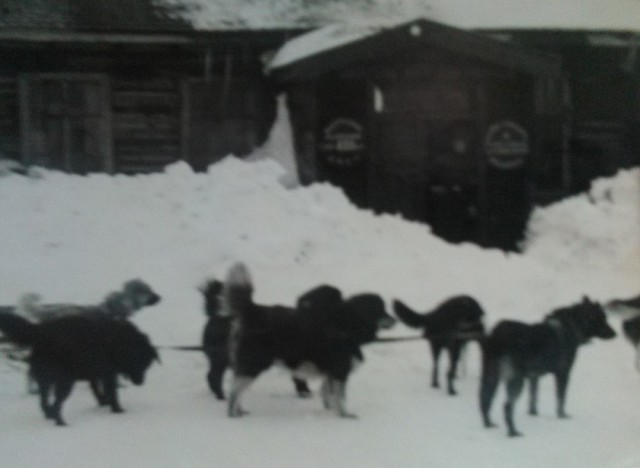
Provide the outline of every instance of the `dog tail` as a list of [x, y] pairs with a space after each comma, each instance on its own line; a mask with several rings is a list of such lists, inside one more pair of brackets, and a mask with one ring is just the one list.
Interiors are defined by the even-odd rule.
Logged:
[[237, 263], [230, 268], [224, 286], [224, 307], [229, 315], [233, 317], [241, 317], [249, 311], [253, 302], [252, 298], [253, 290], [253, 286], [251, 277], [247, 267], [242, 263]]
[[425, 326], [425, 316], [416, 312], [407, 306], [399, 300], [393, 300], [393, 308], [396, 315], [403, 323], [411, 327], [415, 328], [419, 328]]
[[36, 338], [37, 325], [20, 316], [10, 313], [4, 312], [0, 314], [0, 331], [11, 341], [20, 345], [30, 345], [35, 342]]

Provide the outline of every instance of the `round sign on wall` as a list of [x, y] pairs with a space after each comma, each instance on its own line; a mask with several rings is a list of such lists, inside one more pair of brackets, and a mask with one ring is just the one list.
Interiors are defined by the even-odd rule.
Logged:
[[350, 168], [358, 165], [364, 161], [365, 151], [363, 126], [353, 119], [343, 118], [337, 118], [330, 122], [323, 130], [319, 147], [320, 152], [325, 162], [333, 167], [340, 168]]
[[529, 136], [526, 130], [515, 122], [509, 121], [502, 121], [489, 127], [484, 140], [484, 149], [490, 164], [500, 169], [512, 169], [517, 168], [523, 165], [527, 156], [530, 152]]

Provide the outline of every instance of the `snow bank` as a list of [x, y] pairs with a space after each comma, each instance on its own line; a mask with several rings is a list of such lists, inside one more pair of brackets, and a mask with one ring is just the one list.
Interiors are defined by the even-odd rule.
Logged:
[[451, 245], [431, 234], [428, 226], [355, 208], [338, 188], [323, 184], [288, 189], [280, 181], [287, 175], [280, 165], [270, 159], [247, 163], [230, 156], [203, 173], [195, 173], [183, 161], [167, 167], [164, 173], [133, 176], [95, 174], [83, 177], [42, 170], [38, 179], [15, 175], [4, 177], [0, 186], [0, 303], [14, 303], [22, 293], [35, 290], [47, 301], [96, 302], [129, 278], [142, 277], [166, 298], [153, 313], [140, 314], [140, 320], [163, 342], [192, 342], [198, 338], [203, 319], [197, 287], [208, 277], [222, 278], [230, 264], [242, 259], [253, 269], [259, 301], [292, 303], [301, 292], [325, 281], [336, 285], [348, 294], [368, 290], [379, 291], [388, 301], [397, 296], [425, 309], [455, 293], [475, 294], [496, 319], [504, 316], [539, 317], [539, 312], [588, 294], [601, 299], [634, 293], [640, 277], [638, 258], [637, 170], [622, 173], [616, 179], [599, 181], [589, 197], [579, 196], [533, 214], [525, 255], [509, 255], [497, 250], [484, 250], [473, 244]]
[[640, 259], [640, 169], [623, 170], [614, 178], [599, 179], [594, 182], [590, 191], [567, 199], [548, 207], [535, 209], [530, 219], [524, 244], [524, 251], [527, 256], [535, 257], [549, 267], [558, 272], [585, 269], [598, 269], [635, 276], [640, 286], [640, 276], [637, 276]]

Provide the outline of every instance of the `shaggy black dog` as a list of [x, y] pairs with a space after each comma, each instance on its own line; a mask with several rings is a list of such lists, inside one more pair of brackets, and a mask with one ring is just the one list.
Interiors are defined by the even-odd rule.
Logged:
[[[231, 317], [222, 304], [224, 284], [217, 280], [209, 280], [200, 290], [204, 297], [204, 309], [208, 319], [203, 330], [202, 341], [202, 348], [209, 362], [209, 370], [207, 374], [207, 382], [211, 390], [219, 400], [224, 400], [223, 378], [226, 370], [229, 366], [229, 339], [231, 324]], [[311, 392], [306, 381], [302, 379], [293, 377], [293, 381], [296, 391], [299, 396], [304, 398], [310, 396]]]
[[425, 339], [429, 342], [433, 359], [432, 378], [432, 387], [439, 387], [439, 358], [443, 348], [449, 352], [450, 364], [447, 374], [447, 390], [450, 395], [455, 395], [454, 381], [462, 348], [469, 341], [482, 339], [484, 335], [484, 328], [483, 321], [484, 311], [478, 302], [472, 297], [463, 295], [450, 298], [428, 313], [417, 313], [400, 301], [396, 300], [393, 305], [397, 317], [408, 326], [422, 329]]
[[[143, 308], [157, 304], [162, 299], [146, 282], [140, 279], [132, 279], [124, 283], [121, 290], [109, 293], [101, 303], [93, 305], [82, 305], [67, 303], [41, 303], [39, 294], [33, 293], [26, 293], [19, 300], [14, 310], [16, 313], [40, 322], [70, 315], [78, 315], [102, 317], [121, 320], [127, 319]], [[90, 381], [92, 388], [101, 406], [106, 404], [104, 398], [99, 397], [102, 383], [94, 381]], [[27, 386], [29, 393], [38, 393], [32, 376], [28, 375]]]
[[294, 373], [314, 373], [323, 376], [322, 398], [326, 409], [335, 409], [341, 417], [353, 417], [345, 408], [345, 392], [347, 380], [354, 366], [354, 360], [362, 360], [361, 345], [374, 340], [379, 329], [391, 327], [395, 320], [385, 312], [384, 303], [380, 297], [374, 294], [363, 294], [342, 302], [340, 291], [330, 286], [322, 286], [312, 291], [299, 301], [298, 307], [266, 306], [254, 303], [252, 298], [253, 288], [249, 273], [244, 264], [236, 264], [230, 271], [225, 286], [225, 301], [233, 317], [229, 347], [234, 379], [228, 406], [229, 417], [241, 416], [244, 412], [241, 403], [242, 395], [260, 373], [266, 370], [276, 361], [280, 361]]
[[[144, 381], [145, 374], [152, 361], [159, 358], [148, 337], [142, 333], [130, 322], [99, 317], [69, 316], [49, 320], [36, 325], [17, 315], [5, 313], [0, 315], [0, 330], [11, 340], [18, 344], [30, 346], [32, 350], [30, 361], [30, 371], [38, 383], [41, 407], [46, 418], [52, 419], [59, 425], [65, 424], [61, 414], [62, 405], [71, 392], [75, 381], [80, 380], [88, 380], [93, 383], [99, 382], [103, 387], [96, 392], [96, 397], [110, 406], [113, 412], [122, 412], [117, 393], [117, 375], [121, 374], [130, 379], [135, 385], [141, 385]], [[50, 390], [53, 390], [54, 402], [50, 403]]]
[[489, 416], [492, 401], [500, 381], [504, 381], [506, 385], [507, 399], [503, 409], [509, 437], [522, 435], [515, 428], [513, 417], [514, 405], [522, 390], [525, 378], [529, 381], [530, 397], [529, 414], [537, 415], [537, 394], [539, 377], [547, 373], [552, 373], [556, 381], [557, 413], [558, 418], [566, 418], [565, 402], [570, 373], [576, 357], [579, 346], [586, 343], [592, 338], [612, 339], [617, 334], [608, 323], [605, 313], [601, 305], [585, 297], [581, 303], [555, 310], [539, 324], [529, 324], [508, 320], [499, 322], [484, 342], [483, 351], [483, 365], [480, 392], [480, 407], [485, 427], [494, 427]]

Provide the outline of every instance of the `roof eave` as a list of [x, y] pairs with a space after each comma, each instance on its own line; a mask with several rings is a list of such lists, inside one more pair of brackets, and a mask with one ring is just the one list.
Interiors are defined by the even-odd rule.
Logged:
[[319, 75], [333, 72], [348, 66], [392, 55], [399, 49], [424, 44], [450, 51], [462, 56], [473, 57], [500, 66], [507, 66], [529, 74], [558, 74], [561, 68], [561, 60], [558, 56], [533, 52], [516, 44], [504, 43], [487, 37], [481, 33], [462, 30], [423, 19], [419, 19], [334, 48], [321, 51], [313, 55], [271, 69], [270, 74], [275, 80], [283, 82], [309, 79]]

